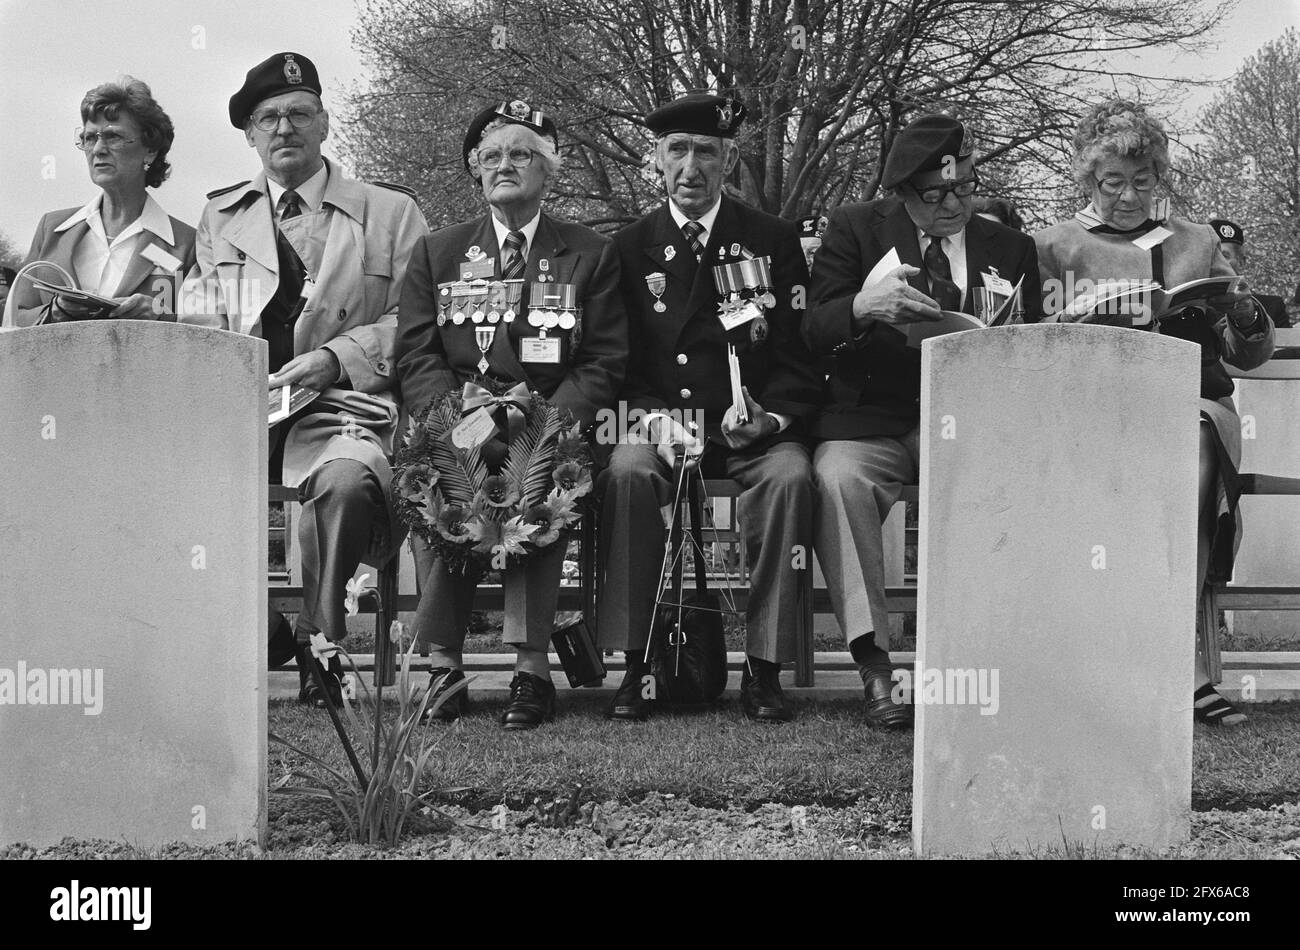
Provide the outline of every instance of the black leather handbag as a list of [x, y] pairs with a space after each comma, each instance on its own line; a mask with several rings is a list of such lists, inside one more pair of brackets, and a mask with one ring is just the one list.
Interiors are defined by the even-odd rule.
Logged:
[[[690, 532], [694, 549], [696, 589], [687, 595], [682, 584], [683, 559], [674, 559], [674, 603], [661, 603], [657, 609], [651, 645], [651, 671], [656, 681], [656, 700], [676, 708], [710, 705], [725, 691], [727, 679], [726, 650], [722, 614], [717, 594], [708, 589], [702, 542], [702, 482], [697, 470], [693, 476], [686, 476], [690, 519]], [[670, 537], [674, 551], [679, 551], [682, 540], [682, 511], [677, 505]]]

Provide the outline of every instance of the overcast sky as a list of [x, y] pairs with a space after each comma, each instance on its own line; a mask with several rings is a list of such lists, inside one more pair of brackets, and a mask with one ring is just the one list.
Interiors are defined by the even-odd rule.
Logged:
[[[81, 205], [94, 196], [81, 155], [71, 143], [80, 101], [86, 90], [126, 71], [147, 82], [176, 125], [172, 178], [154, 194], [171, 215], [196, 223], [207, 191], [253, 176], [259, 167], [257, 157], [226, 117], [227, 101], [251, 66], [279, 50], [300, 50], [316, 63], [324, 83], [326, 107], [337, 101], [343, 88], [364, 76], [360, 58], [351, 50], [350, 33], [355, 20], [354, 0], [0, 0], [0, 62], [5, 83], [0, 100], [0, 126], [4, 131], [4, 148], [0, 149], [0, 229], [25, 251], [43, 212]], [[1289, 26], [1300, 26], [1300, 0], [1241, 0], [1237, 15], [1207, 55], [1150, 62], [1151, 70], [1164, 75], [1228, 78], [1244, 59]], [[1196, 92], [1187, 103], [1188, 114], [1209, 99], [1211, 92]]]

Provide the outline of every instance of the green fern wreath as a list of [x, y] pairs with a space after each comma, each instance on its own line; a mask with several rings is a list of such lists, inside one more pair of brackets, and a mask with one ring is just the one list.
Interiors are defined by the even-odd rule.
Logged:
[[463, 391], [452, 389], [433, 402], [422, 418], [413, 418], [395, 465], [395, 504], [403, 520], [441, 556], [449, 573], [460, 573], [476, 565], [484, 569], [501, 567], [500, 555], [517, 564], [552, 545], [566, 542], [570, 530], [581, 518], [579, 500], [590, 493], [593, 487], [591, 453], [570, 413], [549, 404], [539, 393], [531, 392], [522, 427], [510, 441], [500, 467], [489, 466], [479, 447], [463, 451], [452, 443], [451, 433], [462, 420]]

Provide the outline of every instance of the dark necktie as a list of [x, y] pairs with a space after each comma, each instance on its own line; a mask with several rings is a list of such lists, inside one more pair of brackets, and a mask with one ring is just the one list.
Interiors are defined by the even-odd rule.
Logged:
[[924, 253], [924, 260], [930, 283], [930, 295], [942, 310], [956, 311], [960, 309], [961, 292], [952, 279], [950, 261], [942, 249], [940, 237], [930, 236], [928, 245]]
[[[291, 301], [300, 297], [305, 280], [306, 271], [302, 261], [282, 233], [277, 228], [277, 241], [281, 246], [281, 257], [288, 264], [282, 276], [285, 294]], [[302, 212], [299, 195], [294, 190], [287, 190], [284, 194], [280, 221], [283, 222], [300, 216]]]
[[506, 280], [523, 278], [526, 262], [523, 254], [524, 240], [523, 232], [515, 230], [508, 233], [505, 240], [505, 247], [506, 253], [503, 268], [503, 275]]
[[704, 230], [703, 226], [697, 221], [689, 220], [682, 227], [682, 231], [698, 263], [701, 259], [705, 249], [700, 237]]

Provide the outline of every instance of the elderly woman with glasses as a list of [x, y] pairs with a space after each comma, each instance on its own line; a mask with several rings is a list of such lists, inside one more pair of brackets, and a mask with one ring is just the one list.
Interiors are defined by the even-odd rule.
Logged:
[[[1079, 295], [1108, 282], [1154, 280], [1167, 289], [1200, 278], [1233, 277], [1234, 271], [1221, 252], [1218, 238], [1211, 227], [1167, 215], [1167, 200], [1156, 200], [1156, 191], [1169, 169], [1168, 138], [1161, 123], [1136, 101], [1115, 99], [1093, 106], [1080, 122], [1074, 136], [1073, 176], [1088, 205], [1069, 219], [1035, 234], [1047, 313], [1065, 321], [1078, 319], [1066, 310]], [[1177, 322], [1192, 330], [1178, 334], [1199, 341], [1202, 347], [1197, 590], [1208, 574], [1225, 579], [1230, 573], [1238, 532], [1236, 475], [1241, 453], [1241, 425], [1230, 397], [1234, 388], [1224, 363], [1246, 370], [1266, 362], [1273, 350], [1273, 327], [1266, 313], [1241, 282], [1185, 311]], [[1212, 687], [1203, 658], [1198, 655], [1194, 683], [1194, 715], [1198, 722], [1234, 726], [1247, 718]], [[1126, 309], [1122, 313], [1084, 315], [1084, 321], [1132, 325], [1133, 315]]]
[[[556, 126], [550, 118], [518, 99], [482, 110], [469, 125], [463, 144], [463, 164], [482, 192], [489, 211], [481, 217], [435, 232], [415, 247], [400, 302], [397, 374], [405, 409], [418, 423], [429, 407], [451, 390], [464, 394], [465, 407], [502, 390], [540, 393], [551, 405], [567, 410], [584, 429], [594, 424], [598, 411], [612, 406], [623, 380], [628, 351], [626, 320], [618, 285], [618, 258], [611, 240], [585, 227], [556, 219], [542, 210], [543, 200], [560, 167]], [[562, 539], [522, 564], [511, 563], [501, 571], [506, 600], [503, 641], [516, 649], [515, 674], [501, 724], [511, 730], [534, 728], [553, 715], [555, 695], [547, 659], [565, 553]], [[430, 646], [433, 700], [462, 680], [462, 649], [480, 571], [474, 564], [452, 575], [442, 559], [416, 538], [417, 571], [424, 582], [415, 619], [415, 635]], [[481, 445], [482, 459], [504, 476], [502, 449], [516, 436], [502, 431]], [[455, 719], [467, 708], [463, 689], [437, 708], [437, 719]]]
[[39, 261], [48, 263], [31, 267], [28, 273], [48, 283], [67, 286], [113, 301], [114, 306], [87, 306], [85, 301], [43, 291], [21, 277], [13, 289], [4, 315], [7, 327], [98, 317], [175, 320], [177, 284], [195, 261], [195, 229], [167, 214], [146, 189], [159, 187], [171, 172], [167, 157], [174, 138], [173, 124], [145, 83], [126, 75], [119, 80], [90, 89], [80, 104], [81, 124], [74, 131], [74, 145], [84, 153], [90, 179], [101, 191], [85, 206], [52, 212], [42, 217], [24, 267]]

